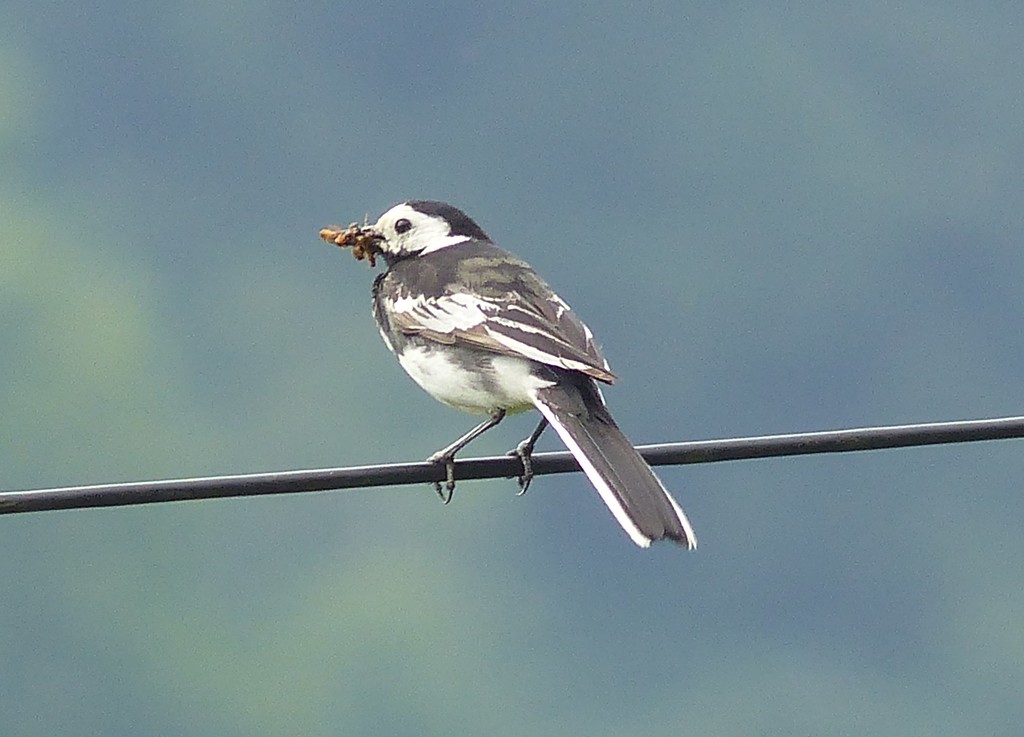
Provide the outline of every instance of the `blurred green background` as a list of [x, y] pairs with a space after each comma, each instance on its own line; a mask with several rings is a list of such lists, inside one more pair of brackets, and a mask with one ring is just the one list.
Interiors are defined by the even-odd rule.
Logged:
[[[636, 443], [1016, 414], [1022, 412], [1024, 273], [1024, 10], [1016, 3], [536, 3], [78, 3], [8, 0], [0, 37], [0, 488], [12, 489], [422, 459], [475, 421], [435, 403], [408, 380], [380, 342], [369, 314], [370, 270], [316, 238], [319, 227], [374, 216], [404, 198], [445, 199], [469, 211], [499, 243], [529, 259], [594, 328], [621, 381], [605, 396]], [[424, 487], [0, 517], [0, 732], [6, 735], [679, 735], [1019, 735], [1024, 718], [1024, 445], [1008, 442], [662, 469], [701, 536], [698, 552], [634, 548], [580, 475], [540, 478], [524, 499], [511, 481], [464, 483], [447, 509]], [[527, 416], [478, 441], [473, 454], [504, 452], [533, 427]]]

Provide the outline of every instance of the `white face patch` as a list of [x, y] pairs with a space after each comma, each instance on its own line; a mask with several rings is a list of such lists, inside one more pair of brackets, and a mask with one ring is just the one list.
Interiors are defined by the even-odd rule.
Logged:
[[449, 223], [440, 217], [425, 214], [418, 211], [408, 204], [403, 203], [393, 207], [380, 216], [373, 228], [386, 238], [379, 246], [384, 253], [398, 256], [416, 253], [428, 253], [469, 240], [468, 236], [451, 236]]

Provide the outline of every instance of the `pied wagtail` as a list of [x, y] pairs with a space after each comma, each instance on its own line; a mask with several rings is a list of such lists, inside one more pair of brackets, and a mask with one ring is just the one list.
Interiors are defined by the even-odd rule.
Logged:
[[646, 548], [654, 540], [669, 539], [692, 549], [697, 541], [687, 517], [611, 417], [596, 381], [612, 384], [615, 378], [588, 328], [527, 263], [496, 246], [478, 224], [456, 207], [437, 201], [408, 201], [390, 208], [374, 224], [321, 230], [321, 237], [336, 245], [351, 246], [358, 259], [382, 257], [388, 268], [373, 281], [373, 313], [385, 343], [415, 382], [442, 403], [489, 418], [427, 460], [446, 464], [447, 504], [455, 487], [453, 458], [465, 445], [512, 414], [536, 408], [543, 416], [535, 431], [512, 452], [522, 458], [524, 473], [518, 481], [523, 494], [532, 480], [530, 456], [537, 440], [549, 422], [569, 449], [614, 516], [636, 544]]

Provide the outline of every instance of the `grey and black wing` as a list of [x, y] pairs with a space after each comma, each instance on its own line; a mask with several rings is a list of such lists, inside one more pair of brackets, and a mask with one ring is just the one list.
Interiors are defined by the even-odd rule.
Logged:
[[500, 354], [523, 357], [554, 367], [580, 372], [600, 381], [611, 383], [616, 379], [589, 329], [572, 311], [567, 304], [537, 278], [533, 288], [499, 293], [446, 293], [435, 296], [420, 295], [394, 299], [388, 315], [392, 326], [403, 333], [446, 344], [465, 343]]

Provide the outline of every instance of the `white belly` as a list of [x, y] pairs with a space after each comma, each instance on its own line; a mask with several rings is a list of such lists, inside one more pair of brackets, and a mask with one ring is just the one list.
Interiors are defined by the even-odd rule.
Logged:
[[554, 383], [537, 378], [531, 371], [531, 363], [528, 359], [484, 353], [467, 348], [457, 352], [453, 348], [416, 347], [409, 345], [399, 357], [400, 364], [417, 384], [439, 401], [464, 411], [475, 414], [490, 414], [499, 409], [512, 413], [524, 411], [532, 407], [536, 390]]

